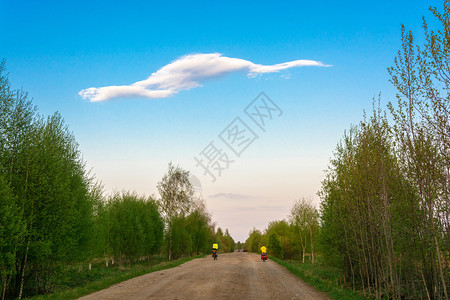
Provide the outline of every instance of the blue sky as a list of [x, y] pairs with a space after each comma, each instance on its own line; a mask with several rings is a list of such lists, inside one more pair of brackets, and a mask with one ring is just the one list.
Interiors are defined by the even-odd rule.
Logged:
[[[5, 58], [13, 86], [28, 91], [41, 113], [47, 115], [59, 110], [75, 135], [88, 166], [105, 185], [106, 192], [125, 189], [147, 194], [156, 194], [156, 185], [165, 172], [170, 161], [191, 171], [201, 182], [203, 196], [218, 225], [229, 229], [236, 240], [244, 241], [253, 225], [263, 230], [269, 221], [286, 217], [294, 200], [302, 196], [311, 197], [318, 203], [317, 191], [332, 153], [344, 130], [361, 120], [364, 109], [371, 110], [372, 99], [381, 92], [383, 104], [394, 99], [395, 91], [388, 81], [387, 67], [391, 66], [400, 44], [400, 25], [405, 24], [422, 41], [421, 17], [425, 15], [434, 24], [428, 6], [442, 6], [441, 1], [384, 1], [372, 2], [350, 1], [297, 1], [257, 2], [233, 1], [225, 3], [198, 2], [130, 1], [0, 1], [0, 57]], [[201, 87], [181, 90], [166, 98], [118, 97], [99, 102], [92, 102], [79, 96], [80, 91], [93, 87], [129, 85], [144, 80], [165, 66], [186, 55], [219, 53], [224, 57], [241, 59], [259, 65], [272, 65], [299, 60], [319, 61], [332, 67], [303, 66], [249, 77], [247, 69], [200, 81]], [[270, 121], [265, 132], [255, 130], [259, 138], [237, 158], [217, 137], [237, 116], [252, 124], [245, 116], [244, 109], [262, 90], [284, 111], [281, 116]], [[214, 183], [195, 164], [194, 159], [212, 140], [235, 161]]]

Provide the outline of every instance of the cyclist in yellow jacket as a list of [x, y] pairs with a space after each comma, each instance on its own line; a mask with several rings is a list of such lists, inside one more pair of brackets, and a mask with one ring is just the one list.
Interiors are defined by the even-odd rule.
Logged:
[[212, 250], [212, 256], [214, 259], [215, 261], [217, 258], [218, 245], [217, 243], [213, 243]]
[[267, 248], [264, 246], [263, 245], [260, 249], [262, 254], [266, 254], [267, 252]]
[[267, 248], [264, 246], [263, 246], [260, 248], [261, 252], [261, 258], [263, 261], [264, 263], [266, 259], [267, 261]]

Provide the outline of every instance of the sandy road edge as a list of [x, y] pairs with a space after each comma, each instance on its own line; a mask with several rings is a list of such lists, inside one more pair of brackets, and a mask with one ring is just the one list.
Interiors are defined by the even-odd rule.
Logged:
[[289, 268], [282, 264], [282, 263], [289, 264], [289, 262], [284, 261], [280, 259], [271, 257], [272, 262], [273, 261], [290, 273], [301, 280], [302, 281], [315, 290], [319, 293], [325, 296], [330, 299], [333, 299], [329, 293], [330, 291], [331, 290], [325, 291], [320, 290], [317, 286], [310, 282], [309, 278], [305, 278], [300, 276], [298, 273], [294, 272]]
[[158, 264], [154, 265], [145, 273], [139, 272], [132, 273], [127, 276], [123, 276], [123, 274], [118, 274], [118, 275], [108, 279], [102, 279], [90, 282], [85, 285], [59, 291], [52, 294], [42, 295], [35, 296], [29, 299], [38, 300], [45, 300], [49, 299], [64, 300], [77, 299], [108, 288], [116, 284], [141, 276], [153, 273], [158, 271], [175, 268], [176, 267], [196, 259], [204, 258], [209, 254], [202, 254], [197, 256], [182, 258], [177, 260], [169, 261], [164, 261]]

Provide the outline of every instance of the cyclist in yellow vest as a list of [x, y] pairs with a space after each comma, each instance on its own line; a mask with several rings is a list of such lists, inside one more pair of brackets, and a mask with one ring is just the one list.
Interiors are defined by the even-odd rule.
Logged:
[[217, 243], [213, 243], [212, 250], [213, 254], [212, 255], [214, 258], [214, 254], [217, 254], [218, 248], [218, 244]]
[[265, 246], [263, 246], [260, 248], [261, 252], [261, 258], [263, 261], [264, 263], [266, 259], [267, 261], [267, 250]]
[[263, 254], [267, 253], [267, 248], [264, 246], [263, 246], [259, 249], [261, 249], [261, 253]]

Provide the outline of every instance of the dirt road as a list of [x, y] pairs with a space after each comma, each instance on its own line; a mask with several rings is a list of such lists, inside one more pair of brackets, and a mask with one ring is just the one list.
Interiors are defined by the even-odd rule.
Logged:
[[216, 262], [209, 256], [205, 258], [196, 259], [171, 269], [155, 272], [125, 281], [106, 289], [81, 298], [85, 300], [104, 299], [213, 299], [289, 299], [328, 299], [322, 293], [318, 292], [301, 281], [282, 267], [270, 260], [262, 262], [259, 256], [255, 254], [236, 252], [237, 253], [221, 254]]

